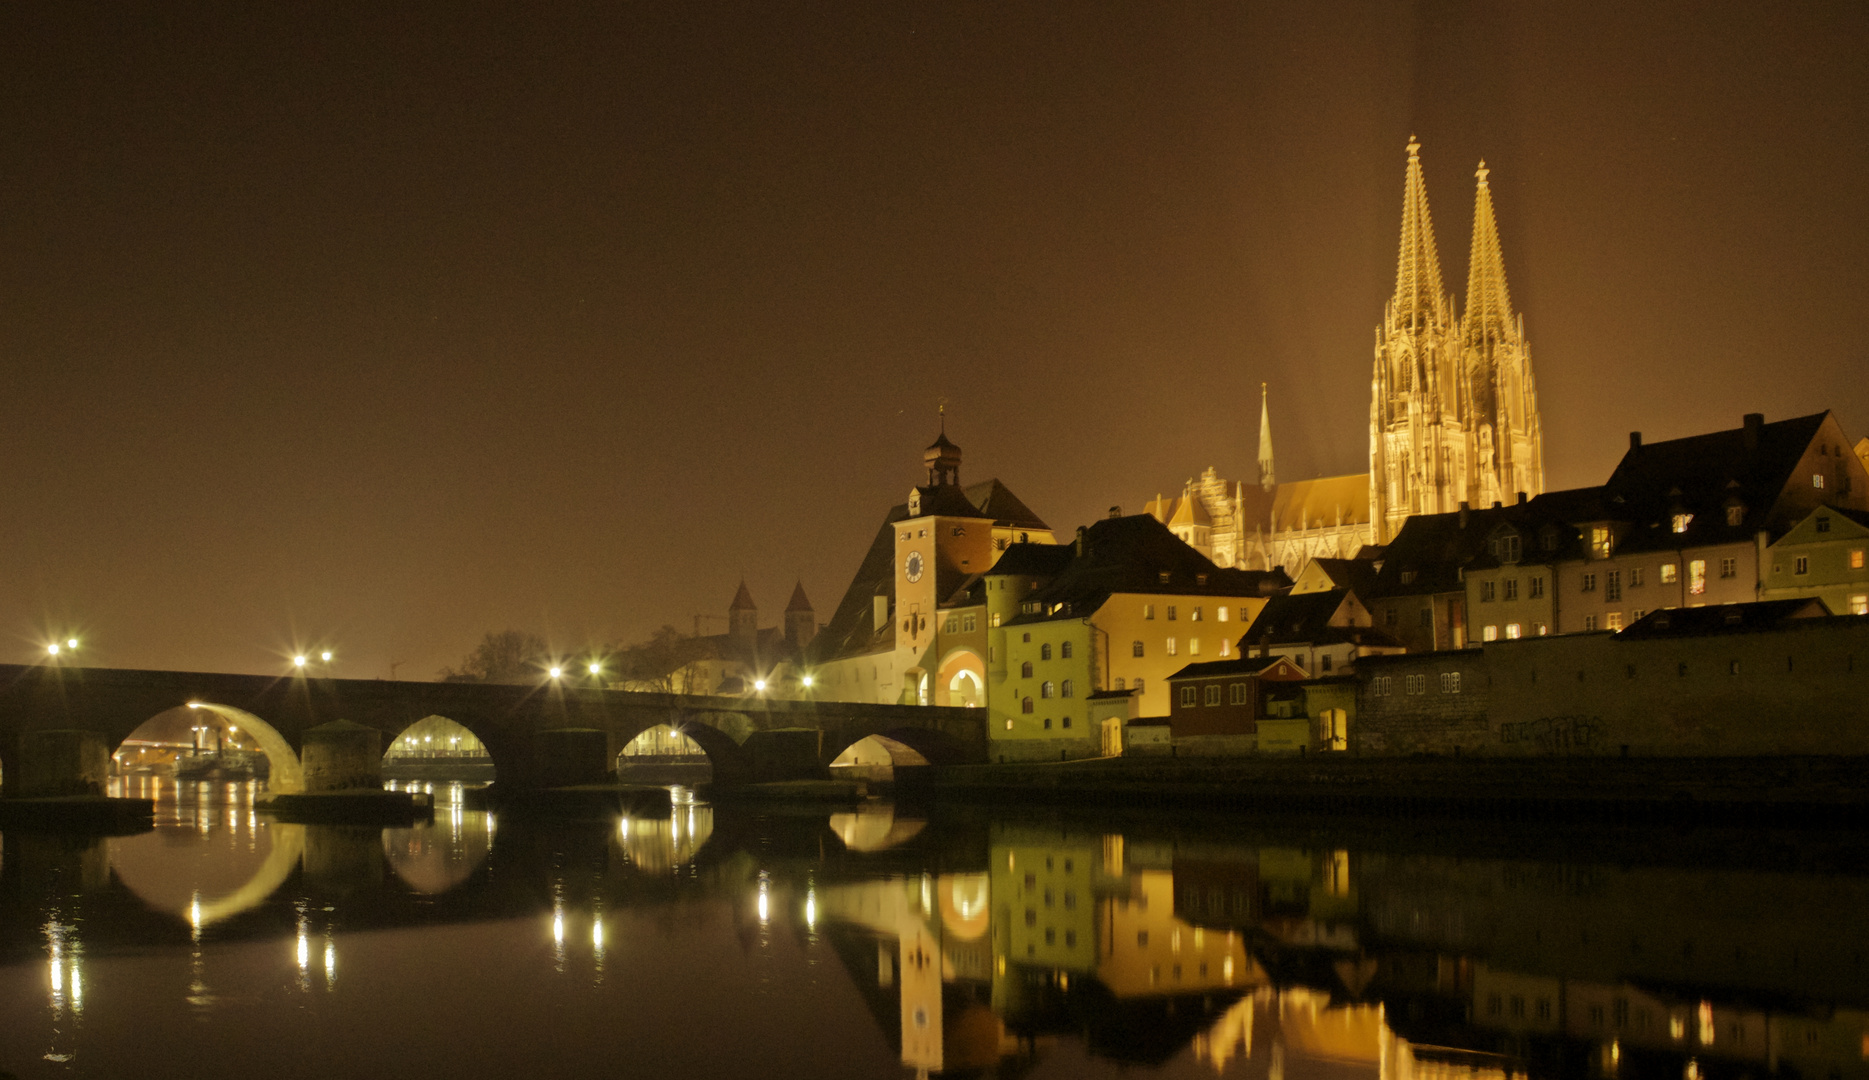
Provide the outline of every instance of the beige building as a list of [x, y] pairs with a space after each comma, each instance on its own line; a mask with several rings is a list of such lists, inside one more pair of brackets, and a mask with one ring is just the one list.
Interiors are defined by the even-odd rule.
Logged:
[[1377, 328], [1370, 411], [1370, 472], [1283, 483], [1275, 481], [1268, 403], [1263, 386], [1257, 484], [1228, 481], [1210, 467], [1176, 496], [1156, 496], [1146, 511], [1220, 566], [1253, 569], [1281, 567], [1294, 577], [1311, 558], [1353, 558], [1364, 545], [1388, 543], [1411, 514], [1452, 512], [1462, 505], [1484, 507], [1543, 492], [1542, 434], [1523, 318], [1512, 310], [1486, 167], [1482, 161], [1477, 178], [1465, 312], [1458, 312], [1443, 283], [1417, 143], [1411, 140], [1408, 151], [1396, 289]]
[[1812, 511], [1768, 548], [1760, 592], [1762, 599], [1820, 598], [1832, 614], [1869, 615], [1869, 512], [1824, 506]]

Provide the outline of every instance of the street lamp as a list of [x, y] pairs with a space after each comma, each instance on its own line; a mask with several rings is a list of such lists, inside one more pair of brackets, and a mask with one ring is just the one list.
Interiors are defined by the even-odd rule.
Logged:
[[329, 650], [324, 650], [321, 654], [321, 661], [329, 665], [333, 658], [333, 653]]
[[48, 645], [47, 650], [49, 655], [55, 657], [59, 655], [62, 647], [56, 642]]
[[588, 666], [589, 673], [593, 676], [600, 676], [602, 668], [600, 662], [591, 662]]
[[555, 665], [549, 668], [548, 673], [549, 677], [554, 680], [561, 678], [563, 672], [561, 667]]
[[303, 669], [307, 663], [307, 658], [303, 655], [296, 655], [293, 659], [293, 663], [296, 668]]

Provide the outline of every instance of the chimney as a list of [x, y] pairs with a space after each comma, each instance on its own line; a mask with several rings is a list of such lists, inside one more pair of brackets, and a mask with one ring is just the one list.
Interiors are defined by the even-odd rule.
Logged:
[[[1528, 497], [1526, 492], [1521, 490], [1517, 492], [1517, 504], [1522, 506], [1528, 502]], [[1638, 438], [1640, 433], [1636, 433]]]
[[1459, 527], [1463, 529], [1467, 527], [1469, 520], [1470, 509], [1468, 501], [1460, 501], [1458, 508], [1458, 519]]
[[1075, 551], [1075, 555], [1078, 559], [1084, 557], [1086, 550], [1086, 535], [1087, 531], [1084, 526], [1078, 526], [1076, 530]]
[[1115, 519], [1122, 517], [1122, 509], [1120, 505], [1114, 505], [1109, 508], [1108, 518]]
[[1631, 431], [1629, 434], [1629, 450], [1634, 451], [1640, 449], [1642, 442], [1642, 433], [1639, 431]]
[[1764, 416], [1760, 413], [1748, 413], [1743, 416], [1743, 446], [1749, 452], [1756, 452], [1759, 446], [1759, 437], [1764, 421]]

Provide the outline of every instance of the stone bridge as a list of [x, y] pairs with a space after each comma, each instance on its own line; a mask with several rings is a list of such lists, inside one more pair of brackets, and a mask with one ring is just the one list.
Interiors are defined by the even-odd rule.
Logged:
[[850, 745], [874, 735], [907, 763], [967, 763], [987, 760], [986, 709], [710, 697], [604, 690], [550, 682], [534, 685], [411, 682], [0, 664], [0, 791], [11, 797], [44, 788], [14, 778], [71, 772], [55, 762], [33, 760], [65, 744], [34, 732], [85, 731], [96, 734], [111, 753], [143, 723], [177, 708], [207, 709], [235, 724], [266, 752], [272, 766], [272, 790], [291, 793], [305, 787], [299, 757], [307, 730], [340, 720], [377, 730], [384, 748], [415, 721], [438, 715], [464, 726], [485, 744], [502, 786], [533, 788], [602, 781], [624, 746], [648, 728], [669, 724], [694, 740], [708, 755], [718, 785], [817, 776]]

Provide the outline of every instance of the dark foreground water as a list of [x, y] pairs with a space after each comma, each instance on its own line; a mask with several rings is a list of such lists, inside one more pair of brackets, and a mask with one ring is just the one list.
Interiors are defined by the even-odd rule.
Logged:
[[392, 830], [279, 824], [251, 810], [252, 786], [163, 784], [153, 833], [106, 839], [8, 832], [0, 852], [0, 1071], [24, 1077], [897, 1077], [913, 1074], [1329, 1080], [1528, 1076], [1869, 1078], [1869, 878], [1859, 836], [1570, 829], [1426, 822], [1197, 817], [1177, 812], [910, 812], [879, 803], [855, 813], [679, 805], [666, 815], [574, 824], [522, 822], [471, 811], [443, 784], [433, 825]]

